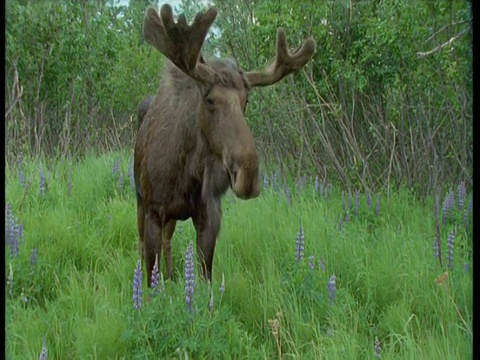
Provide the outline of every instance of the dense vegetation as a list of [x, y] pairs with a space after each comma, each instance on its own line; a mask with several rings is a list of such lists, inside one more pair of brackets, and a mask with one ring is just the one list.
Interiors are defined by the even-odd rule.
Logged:
[[[344, 185], [375, 189], [382, 187], [389, 189], [405, 185], [421, 195], [462, 180], [471, 185], [472, 147], [472, 17], [469, 2], [457, 0], [413, 1], [320, 1], [211, 1], [219, 10], [215, 28], [206, 44], [205, 53], [233, 57], [246, 69], [261, 69], [274, 55], [276, 30], [279, 25], [285, 27], [290, 45], [295, 47], [308, 36], [314, 36], [319, 50], [306, 69], [273, 87], [253, 91], [247, 115], [265, 163], [280, 170], [283, 176], [307, 172]], [[141, 35], [142, 18], [149, 0], [132, 0], [129, 6], [112, 6], [112, 1], [44, 1], [8, 0], [6, 7], [6, 154], [11, 163], [21, 155], [80, 156], [85, 149], [97, 150], [131, 148], [136, 127], [134, 109], [144, 96], [155, 91], [162, 68], [163, 57], [143, 41]], [[205, 2], [190, 0], [181, 3], [190, 19], [197, 10], [206, 8]]]
[[191, 310], [186, 306], [184, 274], [187, 246], [194, 237], [192, 221], [179, 222], [173, 241], [175, 281], [159, 282], [156, 295], [147, 290], [145, 276], [134, 285], [134, 274], [138, 259], [134, 192], [131, 185], [131, 153], [123, 152], [99, 156], [88, 156], [82, 161], [41, 162], [25, 159], [18, 165], [7, 169], [6, 190], [6, 354], [9, 359], [39, 358], [44, 337], [44, 349], [52, 359], [117, 358], [224, 359], [369, 359], [376, 354], [383, 359], [468, 359], [472, 357], [473, 268], [472, 257], [472, 196], [462, 183], [435, 208], [433, 198], [421, 203], [407, 190], [396, 191], [389, 199], [383, 195], [351, 191], [342, 192], [336, 187], [308, 178], [304, 183], [283, 185], [270, 173], [260, 198], [252, 201], [237, 200], [230, 192], [224, 200], [224, 222], [217, 246], [211, 287], [196, 276]]

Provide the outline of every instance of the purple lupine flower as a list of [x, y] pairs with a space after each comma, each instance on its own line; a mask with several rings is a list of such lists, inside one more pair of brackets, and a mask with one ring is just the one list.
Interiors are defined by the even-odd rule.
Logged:
[[448, 236], [447, 245], [447, 267], [449, 268], [453, 268], [454, 256], [454, 247], [455, 235], [453, 230], [451, 230]]
[[348, 223], [349, 221], [349, 215], [347, 212], [345, 215], [345, 223]]
[[11, 247], [12, 240], [14, 236], [13, 234], [15, 225], [15, 223], [11, 206], [10, 202], [6, 202], [5, 213], [5, 245], [9, 245]]
[[112, 169], [112, 175], [114, 176], [118, 173], [119, 169], [119, 161], [120, 163], [119, 159], [116, 159], [114, 162]]
[[338, 226], [338, 230], [341, 231], [342, 231], [343, 225], [343, 218], [341, 214], [339, 219]]
[[42, 166], [40, 164], [39, 171], [39, 185], [40, 195], [43, 196], [44, 196], [45, 190], [45, 178]]
[[315, 262], [315, 258], [312, 254], [311, 256], [309, 256], [308, 266], [312, 272], [315, 268], [315, 265], [314, 260]]
[[119, 177], [119, 187], [122, 192], [124, 185], [124, 179], [122, 174], [120, 174]]
[[346, 211], [345, 196], [343, 189], [342, 192], [341, 196], [342, 208], [345, 213]]
[[186, 252], [185, 269], [185, 297], [187, 308], [190, 312], [192, 310], [193, 298], [195, 283], [194, 267], [193, 252], [193, 241], [190, 241]]
[[269, 185], [269, 181], [267, 173], [266, 175], [265, 173], [263, 181], [264, 185], [264, 189], [267, 190], [268, 190]]
[[18, 161], [19, 182], [19, 183], [22, 188], [26, 187], [25, 186], [25, 177], [22, 166], [23, 165], [23, 161], [22, 154], [20, 154]]
[[209, 308], [210, 312], [213, 312], [214, 306], [214, 300], [213, 291], [211, 291], [210, 294]]
[[466, 231], [468, 231], [469, 223], [469, 219], [472, 213], [472, 208], [473, 204], [472, 203], [473, 195], [470, 197], [468, 205], [464, 210], [463, 218]]
[[433, 254], [434, 260], [438, 259], [439, 257], [439, 243], [437, 235], [436, 235], [434, 239], [433, 246]]
[[348, 209], [351, 209], [352, 207], [352, 199], [351, 192], [349, 189], [348, 194]]
[[154, 294], [157, 293], [157, 287], [159, 283], [160, 278], [158, 262], [158, 254], [157, 252], [155, 259], [155, 261], [151, 276], [151, 287], [153, 291]]
[[133, 295], [134, 309], [136, 310], [140, 310], [142, 306], [142, 275], [141, 260], [139, 259], [136, 266], [134, 274], [133, 287]]
[[38, 257], [38, 249], [36, 248], [32, 248], [30, 258], [30, 265], [32, 268], [36, 265]]
[[470, 268], [469, 263], [467, 262], [465, 263], [464, 264], [464, 272], [468, 273]]
[[286, 196], [287, 201], [287, 205], [290, 206], [291, 202], [291, 193], [288, 187], [287, 186], [285, 194]]
[[225, 282], [224, 273], [222, 273], [222, 280], [221, 285], [219, 289], [219, 290], [221, 294], [222, 296], [225, 291]]
[[133, 156], [131, 156], [129, 164], [129, 168], [128, 173], [130, 182], [130, 186], [132, 191], [135, 191], [134, 171], [133, 162]]
[[295, 258], [295, 261], [298, 262], [304, 258], [304, 238], [305, 238], [302, 226], [302, 222], [300, 219], [300, 225], [298, 233], [296, 239]]
[[319, 267], [323, 273], [324, 271], [325, 273], [325, 261], [323, 255], [322, 257], [319, 261], [318, 264], [319, 262]]
[[328, 297], [330, 302], [332, 303], [336, 301], [336, 277], [334, 273], [330, 278], [328, 282]]
[[44, 334], [42, 341], [42, 348], [41, 353], [39, 359], [40, 360], [47, 360], [48, 358], [48, 350], [46, 344], [46, 339]]
[[376, 213], [377, 217], [380, 216], [380, 197], [377, 193], [376, 204]]
[[13, 270], [11, 264], [9, 264], [9, 274], [7, 278], [7, 285], [9, 289], [9, 293], [11, 297], [12, 296], [13, 280]]
[[360, 193], [358, 189], [356, 189], [354, 195], [354, 216], [356, 217], [358, 216], [358, 212], [360, 199]]
[[16, 219], [14, 218], [13, 226], [11, 234], [10, 247], [10, 251], [11, 257], [15, 257], [18, 256], [19, 252], [19, 237], [20, 233], [19, 232], [20, 230], [19, 225], [16, 225]]
[[452, 188], [450, 188], [444, 200], [442, 207], [442, 224], [445, 225], [449, 217], [453, 216], [454, 204], [454, 194]]
[[372, 200], [370, 191], [367, 188], [366, 193], [366, 200], [368, 208], [372, 209]]
[[374, 350], [374, 357], [376, 358], [380, 358], [380, 354], [382, 349], [381, 348], [380, 343], [377, 337], [375, 337]]
[[466, 186], [464, 181], [461, 181], [458, 186], [457, 191], [457, 205], [459, 210], [462, 210], [465, 202], [466, 196]]
[[315, 194], [318, 192], [319, 186], [318, 175], [315, 176], [314, 184], [314, 188]]

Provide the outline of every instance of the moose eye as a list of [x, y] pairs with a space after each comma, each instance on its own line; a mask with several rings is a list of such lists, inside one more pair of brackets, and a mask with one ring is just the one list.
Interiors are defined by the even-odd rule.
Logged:
[[215, 105], [215, 101], [211, 98], [207, 98], [206, 100], [208, 105], [213, 106]]

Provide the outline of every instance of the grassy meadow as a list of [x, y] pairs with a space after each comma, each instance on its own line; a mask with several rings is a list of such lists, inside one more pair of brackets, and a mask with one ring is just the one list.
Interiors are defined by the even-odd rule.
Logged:
[[[192, 312], [186, 308], [184, 273], [186, 248], [195, 235], [191, 221], [179, 222], [172, 243], [175, 281], [167, 281], [154, 292], [147, 290], [144, 274], [141, 309], [133, 307], [133, 277], [138, 260], [135, 195], [130, 182], [131, 153], [119, 152], [77, 160], [23, 160], [21, 166], [6, 167], [6, 242], [5, 247], [6, 359], [36, 359], [44, 352], [51, 359], [336, 359], [468, 359], [472, 356], [473, 273], [471, 215], [467, 207], [470, 191], [459, 211], [457, 200], [443, 222], [442, 215], [445, 205], [440, 208], [441, 252], [443, 264], [434, 255], [434, 240], [436, 232], [434, 198], [418, 201], [407, 189], [387, 194], [371, 194], [370, 204], [364, 191], [360, 191], [356, 206], [354, 189], [340, 189], [331, 185], [318, 189], [310, 179], [303, 185], [288, 184], [287, 197], [282, 186], [268, 187], [257, 200], [239, 201], [230, 192], [223, 198], [223, 222], [215, 253], [212, 284], [201, 282], [196, 271]], [[452, 184], [456, 200], [458, 184]]]

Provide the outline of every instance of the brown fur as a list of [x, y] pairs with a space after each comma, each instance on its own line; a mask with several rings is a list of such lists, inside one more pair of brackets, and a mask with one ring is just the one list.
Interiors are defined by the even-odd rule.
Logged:
[[[139, 235], [139, 249], [146, 263], [149, 287], [156, 255], [164, 252], [168, 277], [172, 276], [171, 241], [177, 220], [192, 219], [197, 235], [196, 241], [202, 276], [207, 279], [211, 279], [214, 250], [221, 223], [221, 197], [230, 187], [238, 197], [245, 199], [258, 197], [260, 190], [258, 167], [258, 158], [254, 140], [244, 117], [250, 86], [265, 86], [275, 82], [304, 65], [313, 54], [314, 46], [313, 39], [299, 51], [291, 54], [286, 50], [286, 41], [277, 40], [277, 60], [264, 72], [243, 73], [230, 61], [213, 60], [206, 63], [199, 53], [204, 37], [216, 15], [216, 10], [210, 9], [205, 15], [199, 14], [190, 28], [180, 15], [178, 23], [174, 23], [170, 6], [163, 5], [160, 15], [152, 9], [147, 10], [144, 26], [144, 37], [170, 60], [166, 63], [155, 99], [145, 99], [138, 107], [139, 129], [135, 146], [134, 173], [137, 196], [137, 215]], [[198, 59], [196, 66], [192, 59]]]

